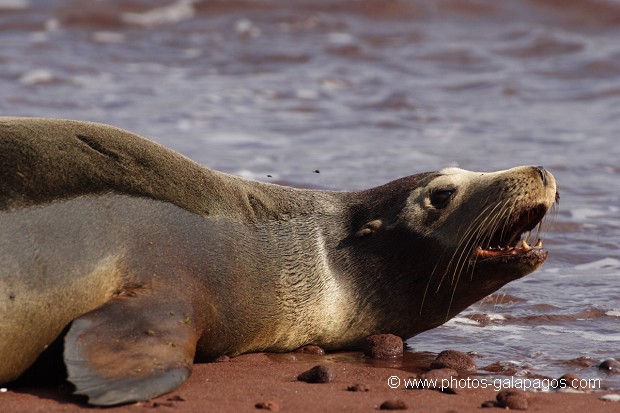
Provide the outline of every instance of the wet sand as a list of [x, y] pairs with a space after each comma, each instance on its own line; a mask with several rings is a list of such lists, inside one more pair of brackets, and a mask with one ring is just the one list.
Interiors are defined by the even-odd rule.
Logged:
[[[403, 379], [412, 375], [400, 369], [370, 366], [358, 363], [335, 362], [327, 358], [302, 356], [290, 354], [287, 361], [263, 353], [243, 355], [223, 362], [196, 364], [189, 380], [176, 391], [149, 401], [105, 409], [106, 412], [148, 412], [152, 411], [197, 412], [215, 411], [222, 412], [245, 412], [266, 410], [288, 412], [329, 412], [338, 411], [363, 412], [379, 410], [382, 402], [401, 400], [410, 411], [440, 412], [456, 411], [460, 412], [499, 411], [499, 407], [485, 409], [481, 407], [484, 402], [496, 399], [497, 392], [493, 388], [481, 389], [458, 389], [456, 394], [445, 394], [435, 390], [391, 389], [386, 382], [390, 376], [397, 376]], [[67, 385], [42, 388], [11, 388], [0, 395], [1, 410], [6, 413], [27, 412], [77, 412], [87, 410], [100, 410], [86, 406], [83, 399], [71, 395]], [[602, 401], [599, 397], [610, 392], [576, 393], [541, 393], [527, 392], [528, 411], [597, 412], [620, 411], [620, 403]], [[334, 378], [330, 383], [310, 384], [296, 380], [298, 375], [320, 363], [333, 370]], [[357, 384], [364, 384], [369, 391], [348, 391], [348, 387]]]

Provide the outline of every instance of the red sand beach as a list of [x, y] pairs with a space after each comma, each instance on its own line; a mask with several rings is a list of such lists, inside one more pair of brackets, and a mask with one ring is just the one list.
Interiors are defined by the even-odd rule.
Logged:
[[[445, 394], [435, 390], [392, 389], [388, 385], [388, 377], [395, 376], [404, 379], [413, 375], [400, 369], [368, 366], [360, 363], [338, 362], [318, 356], [292, 355], [275, 357], [260, 353], [244, 355], [223, 362], [196, 364], [191, 378], [176, 391], [149, 401], [106, 409], [107, 412], [145, 412], [149, 411], [200, 412], [212, 411], [225, 412], [246, 412], [266, 410], [286, 412], [329, 412], [336, 411], [365, 412], [378, 410], [385, 401], [402, 401], [409, 411], [442, 412], [460, 412], [499, 411], [499, 407], [482, 409], [482, 403], [496, 399], [497, 392], [491, 387], [484, 389], [456, 389], [456, 394]], [[0, 394], [1, 411], [5, 413], [28, 412], [74, 412], [97, 409], [88, 407], [81, 399], [70, 395], [70, 390], [64, 385], [59, 387], [35, 388], [11, 388]], [[598, 412], [620, 411], [620, 403], [603, 401], [598, 398], [611, 392], [575, 393], [543, 393], [527, 392], [527, 411]], [[335, 375], [330, 383], [310, 384], [296, 380], [298, 375], [320, 363], [327, 366]], [[347, 387], [363, 383], [368, 391], [348, 391]]]

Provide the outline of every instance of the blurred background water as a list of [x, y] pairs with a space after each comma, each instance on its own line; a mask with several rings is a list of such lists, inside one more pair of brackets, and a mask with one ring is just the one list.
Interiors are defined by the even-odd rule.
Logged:
[[568, 371], [603, 380], [603, 386], [620, 389], [620, 375], [607, 375], [588, 365], [620, 353], [620, 0], [413, 0], [409, 1], [337, 0], [298, 1], [254, 0], [0, 0], [0, 113], [4, 115], [44, 116], [98, 121], [129, 129], [173, 148], [211, 168], [266, 181], [337, 190], [352, 190], [374, 186], [408, 174], [454, 166], [485, 172], [523, 164], [544, 165], [557, 176], [562, 204], [544, 238], [551, 255], [541, 270], [509, 285], [485, 302], [478, 303], [442, 327], [408, 340], [414, 350], [437, 352], [449, 348], [478, 352], [478, 367], [500, 361], [524, 374], [540, 374], [556, 377]]

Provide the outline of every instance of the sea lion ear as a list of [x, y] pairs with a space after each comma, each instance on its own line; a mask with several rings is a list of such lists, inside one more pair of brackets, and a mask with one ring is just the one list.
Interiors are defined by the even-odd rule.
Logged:
[[382, 220], [378, 219], [376, 219], [368, 222], [361, 227], [355, 234], [355, 236], [359, 237], [363, 237], [364, 236], [369, 235], [377, 231], [383, 224]]
[[133, 297], [127, 296], [114, 299], [100, 307], [74, 320], [65, 338], [64, 359], [68, 374], [68, 379], [76, 388], [75, 394], [86, 395], [91, 405], [108, 406], [146, 400], [174, 390], [190, 376], [197, 340], [194, 323], [182, 305], [161, 305], [154, 295]]

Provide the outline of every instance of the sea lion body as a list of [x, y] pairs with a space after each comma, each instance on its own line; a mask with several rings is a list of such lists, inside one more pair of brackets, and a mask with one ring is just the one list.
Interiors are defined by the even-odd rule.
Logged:
[[522, 233], [535, 227], [556, 198], [555, 178], [541, 167], [525, 167], [485, 174], [452, 169], [406, 177], [372, 189], [356, 192], [310, 191], [251, 181], [208, 169], [137, 135], [105, 125], [73, 121], [23, 118], [0, 118], [0, 324], [0, 384], [18, 378], [69, 324], [64, 341], [64, 360], [71, 383], [94, 404], [107, 405], [143, 400], [175, 389], [189, 376], [193, 360], [258, 351], [289, 351], [311, 343], [332, 350], [359, 347], [367, 335], [390, 332], [406, 338], [441, 324], [471, 304], [541, 265], [548, 253], [539, 246], [493, 251], [491, 242], [514, 246]]

